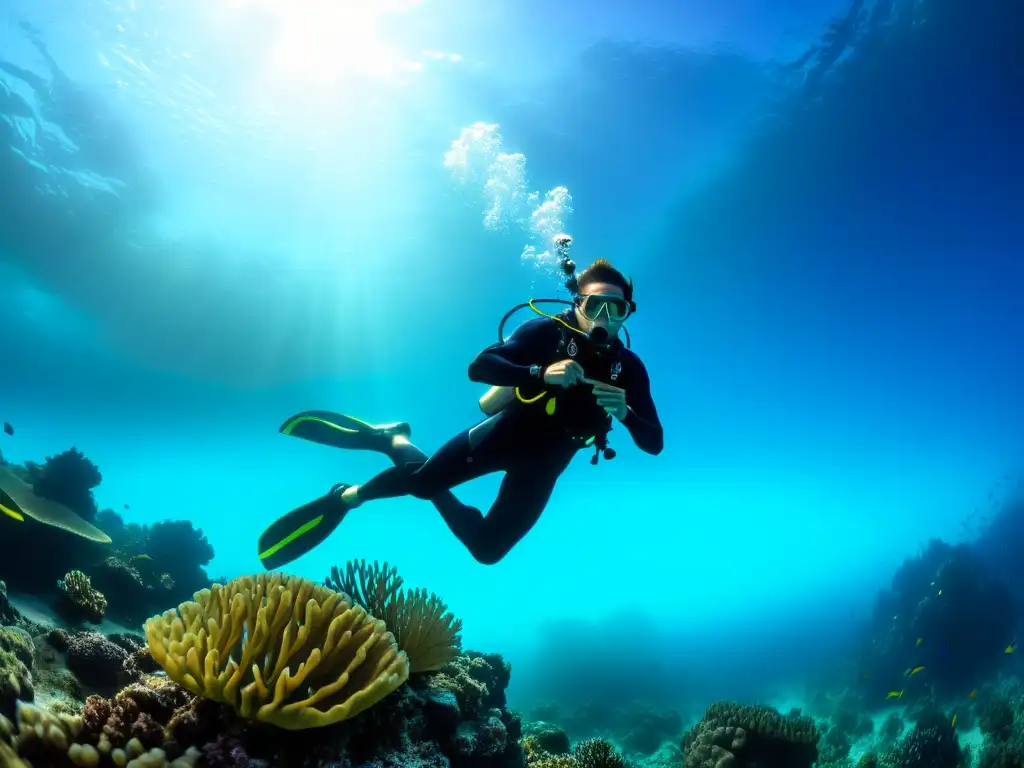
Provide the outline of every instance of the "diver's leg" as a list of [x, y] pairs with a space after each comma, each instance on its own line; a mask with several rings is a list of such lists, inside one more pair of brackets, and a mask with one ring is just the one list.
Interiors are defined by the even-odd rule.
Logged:
[[557, 481], [569, 462], [552, 456], [550, 461], [543, 464], [534, 459], [509, 469], [502, 482], [496, 500], [486, 515], [473, 508], [464, 506], [458, 510], [439, 509], [447, 525], [479, 563], [489, 565], [497, 563], [533, 528], [545, 508]]
[[[493, 449], [480, 450], [479, 444], [474, 451], [470, 428], [446, 443], [433, 457], [428, 458], [407, 440], [405, 434], [395, 434], [390, 443], [379, 447], [392, 458], [396, 466], [384, 471], [361, 488], [339, 483], [326, 494], [291, 511], [275, 520], [259, 537], [257, 552], [262, 565], [269, 570], [284, 566], [322, 543], [335, 529], [350, 510], [360, 505], [361, 501], [400, 496], [410, 494], [432, 501], [442, 515], [479, 514], [476, 510], [464, 506], [449, 490], [456, 485], [496, 470], [495, 458], [501, 455]], [[492, 445], [501, 446], [500, 442], [492, 441]]]
[[362, 485], [346, 489], [341, 496], [348, 509], [367, 501], [411, 495], [431, 501], [442, 514], [453, 513], [465, 507], [450, 490], [455, 486], [498, 470], [500, 453], [482, 446], [473, 447], [470, 437], [471, 429], [467, 429], [452, 438], [429, 457], [402, 437], [396, 438], [390, 455], [396, 465], [383, 471]]

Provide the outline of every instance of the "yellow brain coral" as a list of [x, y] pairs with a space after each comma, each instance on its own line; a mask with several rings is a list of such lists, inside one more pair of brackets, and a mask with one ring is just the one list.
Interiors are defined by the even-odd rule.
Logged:
[[410, 663], [383, 622], [372, 617], [360, 606], [350, 604], [346, 596], [305, 579], [278, 573], [242, 577], [195, 593], [194, 600], [146, 621], [146, 636], [150, 652], [171, 679], [199, 696], [229, 704], [244, 717], [267, 722], [288, 730], [322, 727], [353, 717], [401, 686], [408, 679]]

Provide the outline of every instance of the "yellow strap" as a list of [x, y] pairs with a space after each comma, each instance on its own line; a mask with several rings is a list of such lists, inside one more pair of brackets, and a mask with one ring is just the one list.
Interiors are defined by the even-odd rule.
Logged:
[[525, 398], [520, 394], [520, 390], [517, 386], [515, 389], [515, 395], [519, 401], [525, 404], [530, 404], [536, 402], [546, 394], [546, 391], [542, 391], [536, 396], [532, 398]]
[[532, 311], [541, 316], [555, 321], [559, 323], [571, 332], [579, 334], [583, 336], [588, 336], [585, 332], [567, 323], [560, 317], [545, 312], [537, 308], [534, 304], [535, 299], [530, 299], [527, 303], [527, 305]]

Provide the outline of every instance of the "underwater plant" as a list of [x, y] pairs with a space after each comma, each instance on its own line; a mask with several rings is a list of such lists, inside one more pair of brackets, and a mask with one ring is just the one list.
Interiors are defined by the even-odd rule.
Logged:
[[395, 637], [399, 647], [409, 656], [411, 673], [439, 670], [457, 657], [461, 646], [462, 621], [447, 610], [447, 605], [437, 596], [420, 589], [402, 591], [403, 580], [394, 567], [360, 560], [347, 562], [343, 573], [336, 565], [325, 583], [330, 588], [345, 594], [375, 617], [383, 620]]
[[408, 680], [410, 662], [382, 621], [371, 616], [361, 606], [350, 604], [344, 595], [308, 580], [278, 573], [239, 577], [225, 585], [218, 584], [196, 593], [194, 600], [146, 621], [146, 640], [153, 658], [175, 682], [195, 694], [231, 705], [243, 717], [259, 720], [289, 730], [316, 728], [346, 720], [371, 707]]

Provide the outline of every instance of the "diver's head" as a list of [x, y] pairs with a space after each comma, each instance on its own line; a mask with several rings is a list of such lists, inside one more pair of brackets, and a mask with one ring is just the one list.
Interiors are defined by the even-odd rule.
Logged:
[[[633, 283], [604, 259], [598, 259], [577, 275], [577, 295], [575, 301], [575, 315], [578, 327], [587, 334], [612, 339], [616, 337], [622, 325], [635, 308], [632, 298], [633, 292]], [[594, 333], [595, 329], [601, 329], [598, 333]]]

